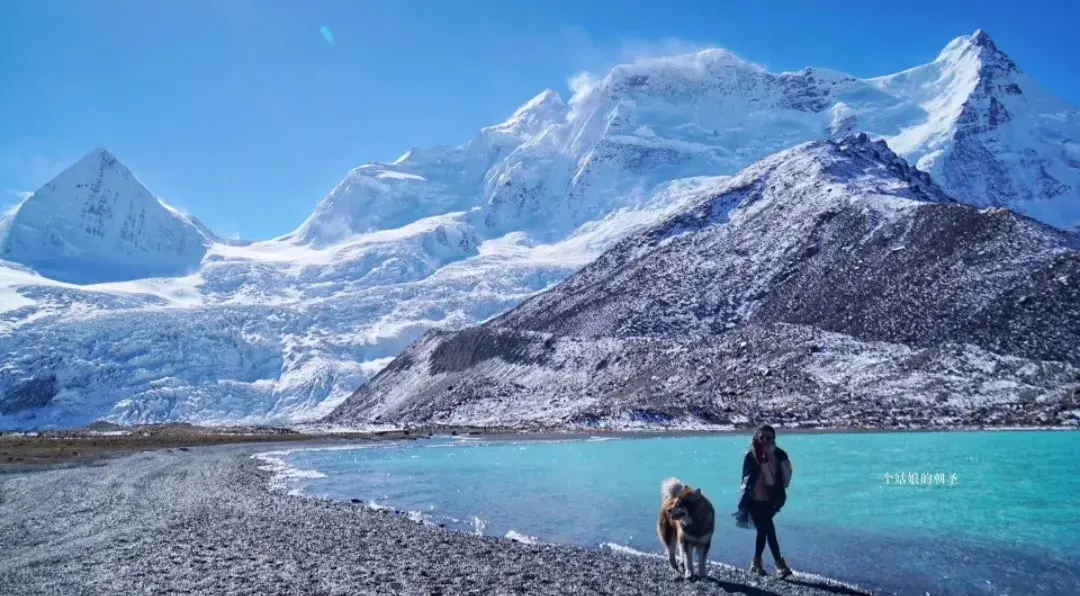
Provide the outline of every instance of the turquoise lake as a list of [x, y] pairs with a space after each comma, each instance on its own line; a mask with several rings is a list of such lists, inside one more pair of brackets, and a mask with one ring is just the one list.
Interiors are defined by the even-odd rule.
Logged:
[[[1080, 476], [1076, 462], [1080, 432], [1003, 432], [780, 434], [777, 443], [788, 452], [795, 466], [787, 505], [776, 519], [781, 548], [794, 570], [819, 574], [889, 594], [941, 594], [1080, 595]], [[450, 438], [379, 445], [361, 449], [292, 450], [286, 458], [288, 465], [325, 476], [294, 479], [292, 485], [310, 496], [379, 503], [461, 530], [503, 537], [511, 530], [543, 541], [593, 547], [616, 546], [658, 555], [661, 551], [654, 527], [661, 480], [672, 475], [705, 492], [717, 509], [718, 525], [709, 559], [746, 568], [752, 555], [754, 532], [735, 527], [729, 516], [736, 502], [747, 435], [710, 436], [551, 441], [472, 441]], [[766, 550], [766, 567], [773, 568]]]

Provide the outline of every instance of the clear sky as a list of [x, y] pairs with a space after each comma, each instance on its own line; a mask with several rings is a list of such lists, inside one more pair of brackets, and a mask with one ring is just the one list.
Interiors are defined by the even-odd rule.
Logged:
[[[858, 76], [883, 75], [932, 60], [950, 39], [982, 28], [1027, 72], [1073, 105], [1080, 105], [1080, 55], [1075, 42], [1080, 23], [1080, 3], [1068, 1], [814, 1], [806, 0], [663, 2], [588, 0], [186, 0], [178, 2], [139, 0], [0, 0], [0, 206], [16, 203], [18, 193], [32, 191], [93, 147], [104, 146], [117, 155], [151, 191], [201, 219], [221, 235], [258, 239], [284, 234], [299, 224], [350, 168], [370, 160], [393, 160], [411, 146], [464, 143], [482, 126], [500, 122], [522, 103], [549, 86], [568, 96], [566, 80], [581, 70], [603, 72], [613, 64], [636, 56], [720, 46], [778, 72], [810, 65], [837, 69]], [[332, 44], [320, 31], [324, 26], [332, 33]]]

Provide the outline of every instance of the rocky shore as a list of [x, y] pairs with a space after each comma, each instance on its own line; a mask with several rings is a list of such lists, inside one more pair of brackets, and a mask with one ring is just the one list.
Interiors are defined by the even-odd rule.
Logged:
[[745, 596], [812, 596], [862, 593], [814, 576], [797, 575], [787, 581], [751, 578], [741, 570], [714, 565], [707, 580], [679, 582], [661, 559], [559, 546], [524, 544], [501, 538], [483, 538], [414, 523], [402, 517], [349, 504], [294, 497], [270, 490], [268, 474], [250, 456], [268, 445], [230, 445], [138, 453], [95, 465], [0, 475], [0, 595], [188, 594], [435, 595], [447, 594], [741, 594]]

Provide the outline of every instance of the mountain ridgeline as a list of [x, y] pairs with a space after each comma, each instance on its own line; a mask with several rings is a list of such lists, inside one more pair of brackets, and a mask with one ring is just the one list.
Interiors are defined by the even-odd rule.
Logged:
[[[726, 420], [751, 403], [783, 412], [784, 399], [804, 403], [803, 420], [820, 415], [819, 394], [876, 412], [869, 399], [914, 412], [922, 399], [944, 418], [1023, 396], [1023, 416], [996, 409], [1004, 419], [1068, 420], [1069, 406], [1056, 401], [1070, 381], [1076, 314], [1070, 310], [1072, 234], [1080, 227], [1080, 112], [1037, 84], [982, 31], [951, 40], [933, 61], [895, 74], [863, 79], [819, 67], [774, 74], [721, 48], [637, 61], [579, 80], [569, 98], [547, 89], [460, 145], [410, 149], [392, 162], [365, 163], [351, 170], [293, 231], [256, 243], [223, 239], [153, 195], [107, 150], [94, 150], [13, 208], [0, 224], [0, 430], [80, 426], [93, 421], [291, 424], [322, 419], [389, 363], [390, 367], [333, 415], [339, 420], [454, 419], [518, 423], [517, 415], [550, 421], [608, 419], [635, 411], [707, 412]], [[518, 379], [516, 369], [491, 377], [501, 407], [469, 383], [485, 383], [487, 373], [462, 377], [425, 400], [389, 385], [404, 365], [441, 346], [436, 370], [479, 369], [505, 360], [474, 362], [472, 354], [504, 354], [480, 340], [489, 332], [508, 339], [528, 362], [551, 362]], [[413, 377], [431, 395], [433, 378]], [[497, 317], [478, 330], [446, 335]], [[730, 403], [700, 400], [726, 392]], [[937, 356], [942, 346], [955, 346], [955, 356]]]
[[730, 424], [765, 419], [805, 425], [902, 427], [995, 424], [1068, 424], [1080, 410], [1080, 248], [1076, 236], [1008, 211], [959, 204], [881, 143], [860, 135], [836, 141], [812, 142], [767, 158], [722, 183], [684, 211], [631, 236], [562, 283], [481, 326], [452, 333], [431, 331], [336, 409], [327, 420], [340, 424], [380, 421], [511, 426], [601, 426]]

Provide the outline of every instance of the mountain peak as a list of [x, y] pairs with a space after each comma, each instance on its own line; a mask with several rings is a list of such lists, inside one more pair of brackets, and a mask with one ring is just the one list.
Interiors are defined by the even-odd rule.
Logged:
[[87, 176], [90, 172], [114, 168], [126, 178], [134, 180], [134, 176], [131, 172], [114, 154], [104, 147], [95, 147], [82, 156], [49, 183], [65, 175]]
[[107, 148], [103, 147], [95, 147], [88, 152], [84, 157], [98, 157], [108, 159], [117, 159], [115, 155], [108, 150]]
[[[860, 193], [867, 195], [883, 195], [930, 203], [956, 203], [955, 199], [941, 190], [928, 174], [914, 167], [890, 149], [884, 140], [871, 138], [864, 132], [833, 140], [812, 141], [772, 155], [743, 170], [731, 178], [728, 184], [733, 188], [748, 188], [759, 184], [768, 179], [779, 179], [796, 186], [807, 184], [813, 187], [826, 183], [861, 189]], [[776, 193], [782, 202], [788, 200], [785, 193]], [[876, 182], [865, 185], [870, 179]]]
[[729, 50], [721, 48], [710, 48], [695, 52], [673, 56], [642, 58], [631, 63], [616, 65], [607, 76], [607, 80], [612, 87], [635, 89], [651, 87], [650, 81], [707, 79], [732, 69], [757, 73], [765, 73], [765, 69], [759, 65], [744, 59]]
[[536, 96], [527, 102], [516, 111], [515, 114], [527, 111], [533, 111], [551, 107], [564, 107], [565, 105], [560, 95], [557, 91], [548, 88], [544, 90]]
[[40, 188], [9, 217], [0, 236], [0, 254], [4, 259], [31, 267], [48, 277], [73, 283], [91, 283], [186, 273], [198, 266], [210, 240], [199, 227], [155, 198], [111, 152], [101, 147], [92, 150]]
[[996, 49], [996, 46], [988, 34], [983, 29], [976, 29], [974, 33], [970, 37], [971, 43], [977, 46], [990, 48], [991, 49]]
[[495, 126], [489, 127], [483, 130], [518, 135], [533, 135], [537, 134], [549, 125], [562, 119], [567, 109], [566, 104], [558, 93], [551, 89], [546, 89], [522, 105], [505, 121]]
[[978, 54], [984, 65], [991, 66], [999, 66], [1008, 71], [1019, 70], [1015, 63], [1002, 51], [985, 31], [978, 29], [969, 37], [969, 42], [972, 47], [978, 50]]
[[1002, 51], [985, 31], [978, 28], [973, 34], [966, 36], [961, 36], [954, 39], [944, 48], [935, 62], [960, 62], [967, 58], [975, 58], [981, 68], [999, 66], [1008, 71], [1017, 70], [1015, 63]]

